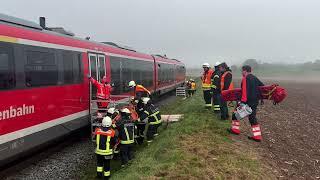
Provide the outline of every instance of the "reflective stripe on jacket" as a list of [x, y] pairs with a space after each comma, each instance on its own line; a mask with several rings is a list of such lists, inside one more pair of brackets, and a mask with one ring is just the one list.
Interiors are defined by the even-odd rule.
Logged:
[[106, 131], [101, 130], [103, 129], [97, 128], [95, 132], [96, 138], [96, 148], [95, 153], [101, 155], [112, 155], [113, 153], [113, 148], [111, 144], [111, 139], [114, 138], [115, 134], [115, 131], [111, 129], [110, 129], [107, 131]]
[[210, 70], [204, 72], [202, 78], [201, 77], [202, 81], [202, 86], [203, 90], [210, 90], [211, 88], [211, 77], [214, 72], [212, 69], [208, 69]]

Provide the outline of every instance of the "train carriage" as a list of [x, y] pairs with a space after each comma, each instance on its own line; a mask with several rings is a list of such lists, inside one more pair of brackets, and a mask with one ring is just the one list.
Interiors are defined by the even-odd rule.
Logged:
[[131, 80], [136, 80], [137, 83], [142, 84], [155, 94], [162, 94], [183, 84], [185, 79], [185, 67], [183, 63], [177, 60], [142, 53], [110, 43], [100, 43], [77, 38], [60, 28], [47, 28], [42, 22], [42, 26], [32, 22], [0, 14], [0, 166], [17, 158], [26, 152], [32, 149], [87, 125], [90, 112], [90, 92], [94, 95], [94, 88], [90, 91], [89, 81], [86, 77], [87, 73], [99, 80], [104, 76], [114, 85], [113, 95], [124, 95], [129, 93], [128, 83]]

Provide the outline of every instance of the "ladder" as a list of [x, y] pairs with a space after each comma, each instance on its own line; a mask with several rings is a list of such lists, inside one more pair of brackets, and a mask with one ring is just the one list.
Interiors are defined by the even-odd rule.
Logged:
[[[95, 141], [95, 137], [94, 134], [95, 130], [97, 127], [101, 127], [101, 119], [105, 116], [108, 109], [113, 107], [119, 109], [124, 106], [128, 106], [130, 103], [130, 96], [122, 95], [111, 95], [109, 99], [110, 100], [104, 100], [90, 99], [90, 116], [91, 134], [91, 138], [93, 142]], [[106, 108], [98, 108], [97, 103], [104, 103], [102, 102], [108, 103], [108, 107]], [[98, 111], [105, 111], [102, 113], [98, 113]]]
[[186, 97], [186, 91], [185, 87], [177, 87], [176, 90], [176, 96], [181, 96]]

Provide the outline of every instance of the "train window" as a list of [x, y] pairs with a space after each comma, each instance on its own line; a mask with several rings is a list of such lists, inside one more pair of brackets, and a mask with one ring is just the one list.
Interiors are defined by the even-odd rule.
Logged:
[[63, 59], [64, 75], [64, 82], [65, 84], [69, 84], [73, 83], [73, 54], [72, 52], [64, 51], [62, 55]]
[[82, 58], [81, 53], [76, 53], [74, 54], [73, 63], [73, 71], [74, 83], [79, 83], [83, 81], [82, 66], [82, 62], [81, 64]]
[[13, 48], [9, 45], [5, 43], [0, 43], [0, 90], [2, 90], [11, 89], [15, 87], [15, 77], [13, 53]]
[[67, 84], [78, 83], [82, 81], [82, 77], [81, 70], [82, 70], [81, 65], [81, 54], [76, 52], [70, 51], [63, 51], [62, 55], [63, 59], [64, 73], [64, 83]]
[[121, 90], [121, 83], [120, 81], [121, 73], [120, 69], [121, 71], [120, 65], [121, 67], [121, 58], [117, 57], [110, 56], [111, 75], [111, 81], [114, 85], [114, 90], [112, 92], [113, 96], [114, 95], [120, 94]]
[[99, 63], [98, 64], [100, 80], [102, 80], [105, 75], [106, 75], [106, 71], [104, 70], [106, 70], [105, 65], [105, 56], [103, 55], [99, 55], [98, 58]]
[[58, 71], [54, 53], [52, 52], [48, 52], [32, 51], [28, 50], [27, 52], [26, 50], [27, 62], [25, 68], [26, 86], [31, 87], [35, 87], [51, 85], [57, 85], [58, 83]]
[[[128, 88], [128, 83], [132, 80], [134, 80], [132, 76], [133, 74], [133, 67], [138, 65], [134, 65], [133, 62], [135, 60], [127, 59], [122, 59], [121, 63], [122, 71], [122, 77], [121, 82], [122, 92], [129, 92], [130, 90], [129, 86]], [[136, 82], [137, 83], [139, 83], [138, 79]]]

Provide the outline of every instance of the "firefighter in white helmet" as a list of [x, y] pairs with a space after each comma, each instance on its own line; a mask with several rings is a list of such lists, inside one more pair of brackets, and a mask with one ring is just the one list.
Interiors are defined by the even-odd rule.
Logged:
[[218, 61], [215, 63], [215, 67], [214, 72], [211, 78], [213, 97], [213, 105], [214, 113], [219, 114], [220, 112], [221, 97], [220, 82], [221, 82], [220, 80], [221, 74], [219, 70], [219, 65], [222, 63]]
[[203, 95], [204, 95], [205, 106], [208, 110], [209, 109], [212, 107], [212, 96], [211, 81], [211, 77], [214, 72], [211, 68], [209, 64], [210, 63], [205, 63], [202, 65], [203, 69], [203, 73], [201, 78], [202, 82]]
[[162, 122], [161, 119], [161, 117], [159, 109], [151, 102], [150, 98], [143, 98], [142, 101], [144, 105], [143, 109], [143, 113], [141, 115], [140, 120], [145, 120], [148, 124], [147, 135], [146, 133], [147, 141], [148, 143], [152, 142], [153, 138], [158, 135], [158, 131], [157, 131]]
[[115, 132], [111, 127], [112, 123], [112, 119], [109, 117], [104, 117], [102, 121], [102, 126], [101, 128], [97, 128], [95, 132], [96, 140], [96, 148], [95, 152], [97, 156], [97, 176], [100, 177], [104, 176], [104, 179], [109, 179], [110, 175], [110, 162], [113, 157], [113, 147], [114, 147], [116, 143]]
[[143, 107], [141, 99], [143, 97], [149, 97], [151, 95], [150, 91], [143, 86], [135, 83], [135, 81], [130, 81], [128, 85], [132, 90], [132, 96], [134, 97], [133, 100], [137, 103], [136, 105], [137, 109], [136, 109], [139, 116], [140, 116], [141, 112]]
[[131, 118], [131, 113], [129, 109], [128, 108], [124, 108], [120, 110], [121, 118], [116, 122], [116, 126], [119, 132], [120, 146], [121, 165], [124, 166], [128, 163], [128, 161], [132, 159], [133, 157], [133, 147], [135, 140], [135, 136], [134, 138], [135, 132], [135, 127], [134, 123]]

